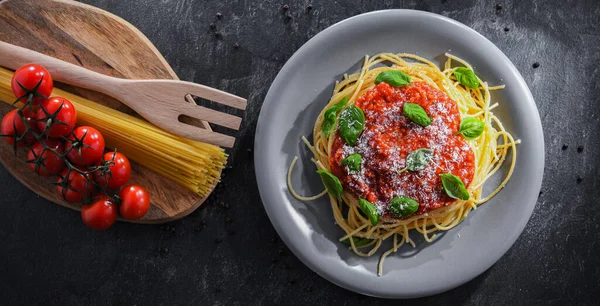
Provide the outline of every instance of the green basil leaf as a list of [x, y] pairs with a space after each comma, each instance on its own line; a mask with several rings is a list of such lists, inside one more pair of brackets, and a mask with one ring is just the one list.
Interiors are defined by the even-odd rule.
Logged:
[[346, 158], [342, 159], [341, 164], [343, 166], [348, 166], [349, 171], [360, 171], [361, 164], [362, 160], [362, 156], [358, 153], [354, 153]]
[[400, 87], [408, 85], [411, 81], [411, 77], [405, 73], [400, 71], [392, 70], [388, 70], [380, 73], [376, 78], [374, 83], [379, 84], [380, 82], [384, 82], [392, 86], [396, 87]]
[[464, 67], [459, 67], [455, 69], [454, 74], [455, 77], [459, 83], [467, 87], [477, 89], [475, 88], [479, 88], [480, 84], [478, 79], [473, 71], [468, 68]]
[[364, 199], [359, 199], [359, 207], [364, 214], [369, 218], [372, 225], [375, 226], [378, 224], [379, 220], [379, 215], [376, 206], [368, 201]]
[[403, 106], [403, 114], [409, 118], [412, 121], [424, 127], [429, 125], [433, 122], [428, 116], [424, 109], [420, 105], [411, 103], [405, 102]]
[[482, 121], [472, 117], [467, 117], [462, 119], [460, 125], [460, 130], [456, 134], [461, 134], [468, 140], [473, 140], [479, 137], [483, 133], [485, 125]]
[[332, 131], [334, 130], [336, 119], [337, 118], [335, 113], [326, 114], [324, 115], [324, 119], [323, 122], [321, 126], [321, 130], [325, 137], [326, 138], [328, 138]]
[[[354, 244], [357, 248], [358, 247], [365, 245], [371, 242], [372, 240], [367, 238], [355, 237], [351, 237], [352, 240], [353, 238]], [[341, 241], [344, 243], [348, 245], [352, 245], [350, 243], [350, 239], [348, 238], [344, 240]]]
[[440, 174], [442, 181], [443, 188], [447, 195], [453, 198], [463, 200], [468, 200], [470, 196], [463, 183], [460, 178], [454, 175], [449, 173]]
[[325, 170], [317, 170], [316, 172], [320, 175], [325, 186], [328, 192], [336, 198], [341, 199], [343, 192], [343, 188], [340, 181], [339, 180], [336, 176]]
[[332, 106], [324, 113], [323, 117], [323, 121], [321, 129], [325, 137], [328, 138], [331, 133], [334, 129], [337, 117], [337, 113], [346, 105], [348, 99], [345, 96], [341, 101], [337, 103]]
[[421, 148], [411, 152], [406, 158], [406, 169], [412, 171], [418, 171], [422, 170], [432, 161], [433, 157], [433, 150], [426, 148]]
[[389, 212], [393, 217], [400, 218], [404, 218], [412, 215], [418, 210], [419, 206], [418, 202], [409, 197], [405, 196], [400, 196], [402, 197], [397, 197], [393, 198], [388, 207]]
[[355, 146], [364, 128], [365, 122], [365, 117], [363, 111], [359, 108], [353, 105], [346, 108], [341, 112], [339, 122], [339, 131], [342, 138], [347, 144], [351, 146]]

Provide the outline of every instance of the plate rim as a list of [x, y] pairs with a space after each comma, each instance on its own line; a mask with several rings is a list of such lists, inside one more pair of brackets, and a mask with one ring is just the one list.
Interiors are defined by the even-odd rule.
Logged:
[[493, 43], [477, 31], [458, 21], [435, 13], [409, 9], [388, 9], [368, 12], [344, 19], [330, 26], [318, 33], [303, 44], [286, 62], [280, 70], [269, 88], [262, 105], [257, 122], [254, 145], [254, 155], [255, 175], [262, 204], [272, 225], [286, 245], [302, 263], [323, 278], [345, 289], [369, 296], [385, 298], [414, 298], [433, 295], [456, 288], [468, 282], [483, 273], [496, 263], [514, 244], [525, 228], [530, 219], [537, 202], [527, 205], [526, 209], [522, 211], [522, 215], [527, 217], [516, 226], [517, 230], [514, 234], [507, 238], [508, 242], [503, 250], [497, 254], [496, 258], [485, 264], [483, 269], [479, 269], [469, 277], [436, 290], [431, 290], [425, 293], [409, 294], [396, 294], [374, 290], [368, 290], [338, 277], [327, 272], [305, 255], [303, 251], [291, 242], [288, 232], [283, 229], [282, 223], [276, 221], [274, 208], [265, 201], [269, 196], [265, 188], [261, 188], [266, 179], [264, 171], [256, 171], [263, 155], [262, 136], [261, 132], [266, 124], [264, 108], [274, 103], [272, 96], [277, 86], [283, 82], [282, 75], [286, 75], [291, 68], [291, 64], [295, 59], [304, 50], [316, 43], [318, 39], [336, 30], [347, 23], [355, 22], [360, 19], [373, 17], [382, 14], [397, 14], [399, 18], [404, 14], [411, 14], [420, 15], [425, 18], [433, 18], [443, 22], [450, 23], [477, 36], [483, 42], [488, 45], [500, 55], [502, 60], [524, 90], [525, 96], [523, 100], [532, 106], [535, 111], [532, 124], [535, 126], [534, 130], [539, 131], [540, 136], [541, 150], [538, 149], [541, 161], [541, 171], [538, 181], [532, 189], [538, 193], [541, 188], [545, 165], [545, 145], [542, 125], [538, 109], [530, 89], [520, 73], [509, 58]]

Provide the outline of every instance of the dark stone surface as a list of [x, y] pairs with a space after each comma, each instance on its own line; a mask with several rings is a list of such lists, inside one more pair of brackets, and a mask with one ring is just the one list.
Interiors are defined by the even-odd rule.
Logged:
[[412, 301], [416, 304], [595, 304], [600, 296], [600, 245], [598, 233], [600, 218], [600, 182], [598, 178], [600, 153], [600, 1], [469, 1], [447, 0], [415, 1], [289, 1], [285, 12], [281, 1], [158, 1], [86, 0], [91, 4], [115, 13], [135, 25], [152, 40], [181, 78], [219, 88], [248, 98], [249, 102], [239, 143], [233, 151], [222, 183], [204, 206], [187, 218], [163, 226], [118, 223], [111, 230], [100, 233], [85, 229], [77, 212], [51, 204], [32, 193], [2, 169], [0, 173], [2, 199], [0, 221], [1, 262], [0, 297], [4, 304], [25, 303], [48, 304], [323, 304], [354, 304], [371, 303], [377, 300], [347, 291], [328, 282], [307, 268], [289, 251], [278, 237], [264, 212], [255, 182], [252, 149], [256, 122], [261, 104], [271, 82], [287, 59], [307, 40], [333, 23], [362, 12], [390, 8], [408, 8], [435, 12], [455, 19], [477, 30], [497, 45], [513, 62], [525, 78], [536, 100], [544, 126], [546, 143], [546, 169], [542, 191], [530, 222], [513, 247], [489, 270], [463, 286], [439, 295]]

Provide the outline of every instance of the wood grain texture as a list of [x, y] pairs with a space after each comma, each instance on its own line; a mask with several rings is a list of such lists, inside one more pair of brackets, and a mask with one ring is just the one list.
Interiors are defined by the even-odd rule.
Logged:
[[[119, 78], [154, 79], [164, 79], [179, 80], [174, 72], [157, 50], [144, 35], [127, 22], [109, 13], [90, 6], [72, 1], [30, 0], [23, 1], [9, 0], [0, 3], [0, 40], [48, 55], [102, 74]], [[133, 221], [139, 223], [161, 223], [180, 218], [192, 212], [202, 204], [208, 195], [202, 197], [132, 161], [132, 175], [130, 182], [145, 186], [151, 194], [152, 203], [150, 211], [142, 219]], [[81, 205], [68, 203], [59, 198], [51, 179], [36, 176], [24, 161], [26, 152], [21, 148], [16, 157], [7, 143], [0, 142], [0, 160], [10, 173], [30, 189], [50, 201], [79, 211]], [[55, 86], [132, 115], [137, 115], [133, 110], [113, 98], [96, 92], [62, 84], [55, 84]], [[10, 106], [1, 103], [0, 112], [2, 116], [10, 110]], [[197, 120], [192, 122], [210, 130], [208, 124]], [[1, 53], [0, 57], [6, 57], [7, 53]]]

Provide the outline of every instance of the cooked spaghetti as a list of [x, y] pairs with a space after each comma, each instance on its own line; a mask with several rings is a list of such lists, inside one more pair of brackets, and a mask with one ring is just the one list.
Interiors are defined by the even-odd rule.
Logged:
[[[347, 234], [338, 239], [347, 243], [357, 256], [373, 256], [387, 238], [392, 238], [393, 247], [381, 254], [377, 275], [381, 275], [384, 258], [406, 243], [416, 246], [408, 233], [416, 229], [428, 243], [435, 239], [435, 232], [449, 230], [466, 218], [469, 212], [496, 195], [507, 183], [515, 167], [517, 141], [508, 133], [492, 111], [499, 104], [491, 102], [490, 91], [505, 88], [501, 86], [491, 87], [476, 76], [468, 63], [449, 54], [442, 70], [430, 61], [412, 54], [381, 53], [365, 59], [361, 71], [336, 82], [331, 99], [318, 116], [313, 131], [314, 145], [302, 138], [314, 155], [313, 159], [325, 183], [326, 190], [316, 196], [302, 197], [293, 190], [290, 179], [297, 157], [293, 159], [288, 172], [288, 186], [291, 193], [300, 200], [314, 200], [328, 193], [335, 221]], [[496, 189], [487, 195], [483, 194], [483, 184], [498, 171], [509, 156], [510, 164], [506, 177]]]
[[[104, 136], [107, 148], [115, 148], [127, 155], [130, 159], [202, 196], [208, 195], [218, 181], [227, 160], [227, 156], [222, 148], [212, 145], [174, 135], [158, 128], [148, 122], [78, 96], [55, 88], [52, 94], [64, 97], [71, 101], [78, 111], [77, 125], [94, 125]], [[12, 94], [10, 82], [13, 72], [0, 67], [0, 100], [10, 104], [17, 98]]]

